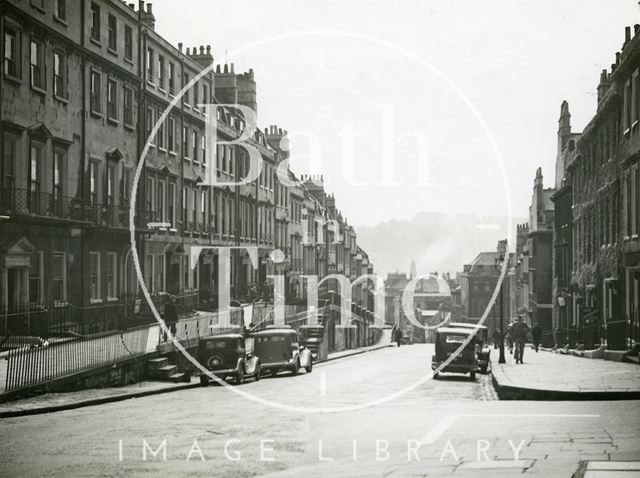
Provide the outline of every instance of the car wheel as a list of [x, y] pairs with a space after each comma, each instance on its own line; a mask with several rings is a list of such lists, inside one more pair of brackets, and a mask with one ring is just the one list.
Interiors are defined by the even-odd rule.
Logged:
[[476, 375], [475, 371], [471, 371], [473, 372], [470, 372], [470, 376], [471, 380], [475, 381], [476, 377]]
[[296, 360], [292, 369], [292, 375], [298, 375], [300, 366], [299, 362], [296, 358]]
[[262, 371], [260, 364], [258, 364], [256, 368], [255, 377], [255, 381], [260, 381], [261, 377]]
[[439, 378], [439, 373], [434, 373], [433, 375], [433, 379], [436, 380]]
[[311, 357], [309, 357], [309, 362], [307, 366], [305, 368], [306, 373], [311, 373], [313, 368], [313, 362]]
[[200, 382], [201, 386], [205, 387], [208, 386], [209, 382], [209, 378], [205, 375], [201, 375], [200, 378]]
[[241, 385], [244, 381], [245, 375], [244, 370], [244, 366], [241, 364], [238, 368], [238, 369], [235, 375], [235, 381], [237, 385]]

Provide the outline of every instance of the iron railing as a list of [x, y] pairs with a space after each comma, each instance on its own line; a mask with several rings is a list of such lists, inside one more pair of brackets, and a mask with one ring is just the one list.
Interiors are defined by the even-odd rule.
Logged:
[[[7, 215], [19, 215], [45, 217], [74, 221], [80, 221], [108, 227], [129, 228], [130, 208], [125, 205], [97, 204], [82, 199], [45, 192], [14, 188], [2, 188], [0, 192], [0, 212]], [[136, 226], [142, 228], [153, 218], [153, 213], [139, 210], [136, 213]]]
[[43, 383], [47, 381], [100, 366], [115, 363], [146, 353], [148, 348], [149, 326], [144, 326], [128, 331], [104, 334], [98, 334], [86, 337], [42, 346], [14, 349], [9, 352], [8, 357], [6, 384], [6, 391], [14, 390]]

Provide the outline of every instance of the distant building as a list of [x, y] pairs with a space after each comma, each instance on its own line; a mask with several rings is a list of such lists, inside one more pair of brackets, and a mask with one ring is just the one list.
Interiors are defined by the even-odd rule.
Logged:
[[[460, 279], [461, 291], [462, 321], [477, 322], [482, 317], [489, 305], [497, 285], [501, 270], [501, 265], [505, 254], [504, 241], [499, 241], [496, 251], [479, 253], [472, 263], [465, 265]], [[495, 331], [500, 329], [500, 295], [499, 292], [494, 305], [489, 311], [484, 325], [488, 327], [491, 334]], [[511, 320], [509, 316], [510, 292], [506, 275], [502, 287], [502, 311], [505, 328]], [[511, 263], [513, 259], [513, 253], [509, 253], [507, 259]]]
[[574, 312], [574, 296], [571, 285], [573, 262], [573, 229], [572, 196], [571, 182], [566, 180], [566, 172], [568, 165], [574, 161], [577, 153], [576, 142], [580, 135], [571, 131], [570, 113], [568, 104], [565, 100], [561, 106], [558, 131], [558, 142], [557, 146], [555, 192], [551, 199], [554, 203], [553, 249], [552, 318], [552, 326], [555, 344], [575, 346], [577, 341], [577, 330]]
[[531, 204], [529, 212], [529, 223], [530, 227], [527, 242], [528, 259], [529, 311], [529, 321], [531, 326], [539, 326], [542, 330], [542, 343], [546, 345], [553, 345], [552, 308], [552, 249], [554, 208], [551, 198], [555, 192], [555, 188], [544, 188], [542, 170], [538, 168], [535, 177]]

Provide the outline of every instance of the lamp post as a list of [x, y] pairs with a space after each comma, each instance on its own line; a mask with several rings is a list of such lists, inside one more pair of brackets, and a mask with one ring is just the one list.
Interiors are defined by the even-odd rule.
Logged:
[[[502, 364], [506, 363], [505, 355], [504, 342], [504, 325], [503, 302], [503, 284], [501, 281], [500, 286], [500, 291], [499, 295], [500, 305], [500, 341], [499, 358], [498, 363]], [[501, 250], [499, 258], [495, 260], [495, 266], [499, 273], [500, 273], [502, 265], [505, 259], [504, 251], [503, 253]], [[495, 315], [495, 307], [494, 309], [494, 317]], [[505, 243], [506, 246], [506, 240]], [[499, 281], [499, 275], [498, 278]]]

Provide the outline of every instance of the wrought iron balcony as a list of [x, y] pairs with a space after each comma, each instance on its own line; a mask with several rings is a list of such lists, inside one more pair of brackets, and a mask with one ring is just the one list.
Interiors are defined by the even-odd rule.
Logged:
[[[129, 228], [129, 206], [119, 205], [97, 204], [74, 197], [64, 196], [46, 192], [32, 191], [25, 189], [5, 188], [0, 190], [0, 213], [10, 216], [25, 216], [35, 218], [44, 218], [87, 223], [108, 227], [121, 228]], [[136, 225], [141, 228], [145, 227], [151, 215], [143, 211], [137, 211], [136, 216]]]

